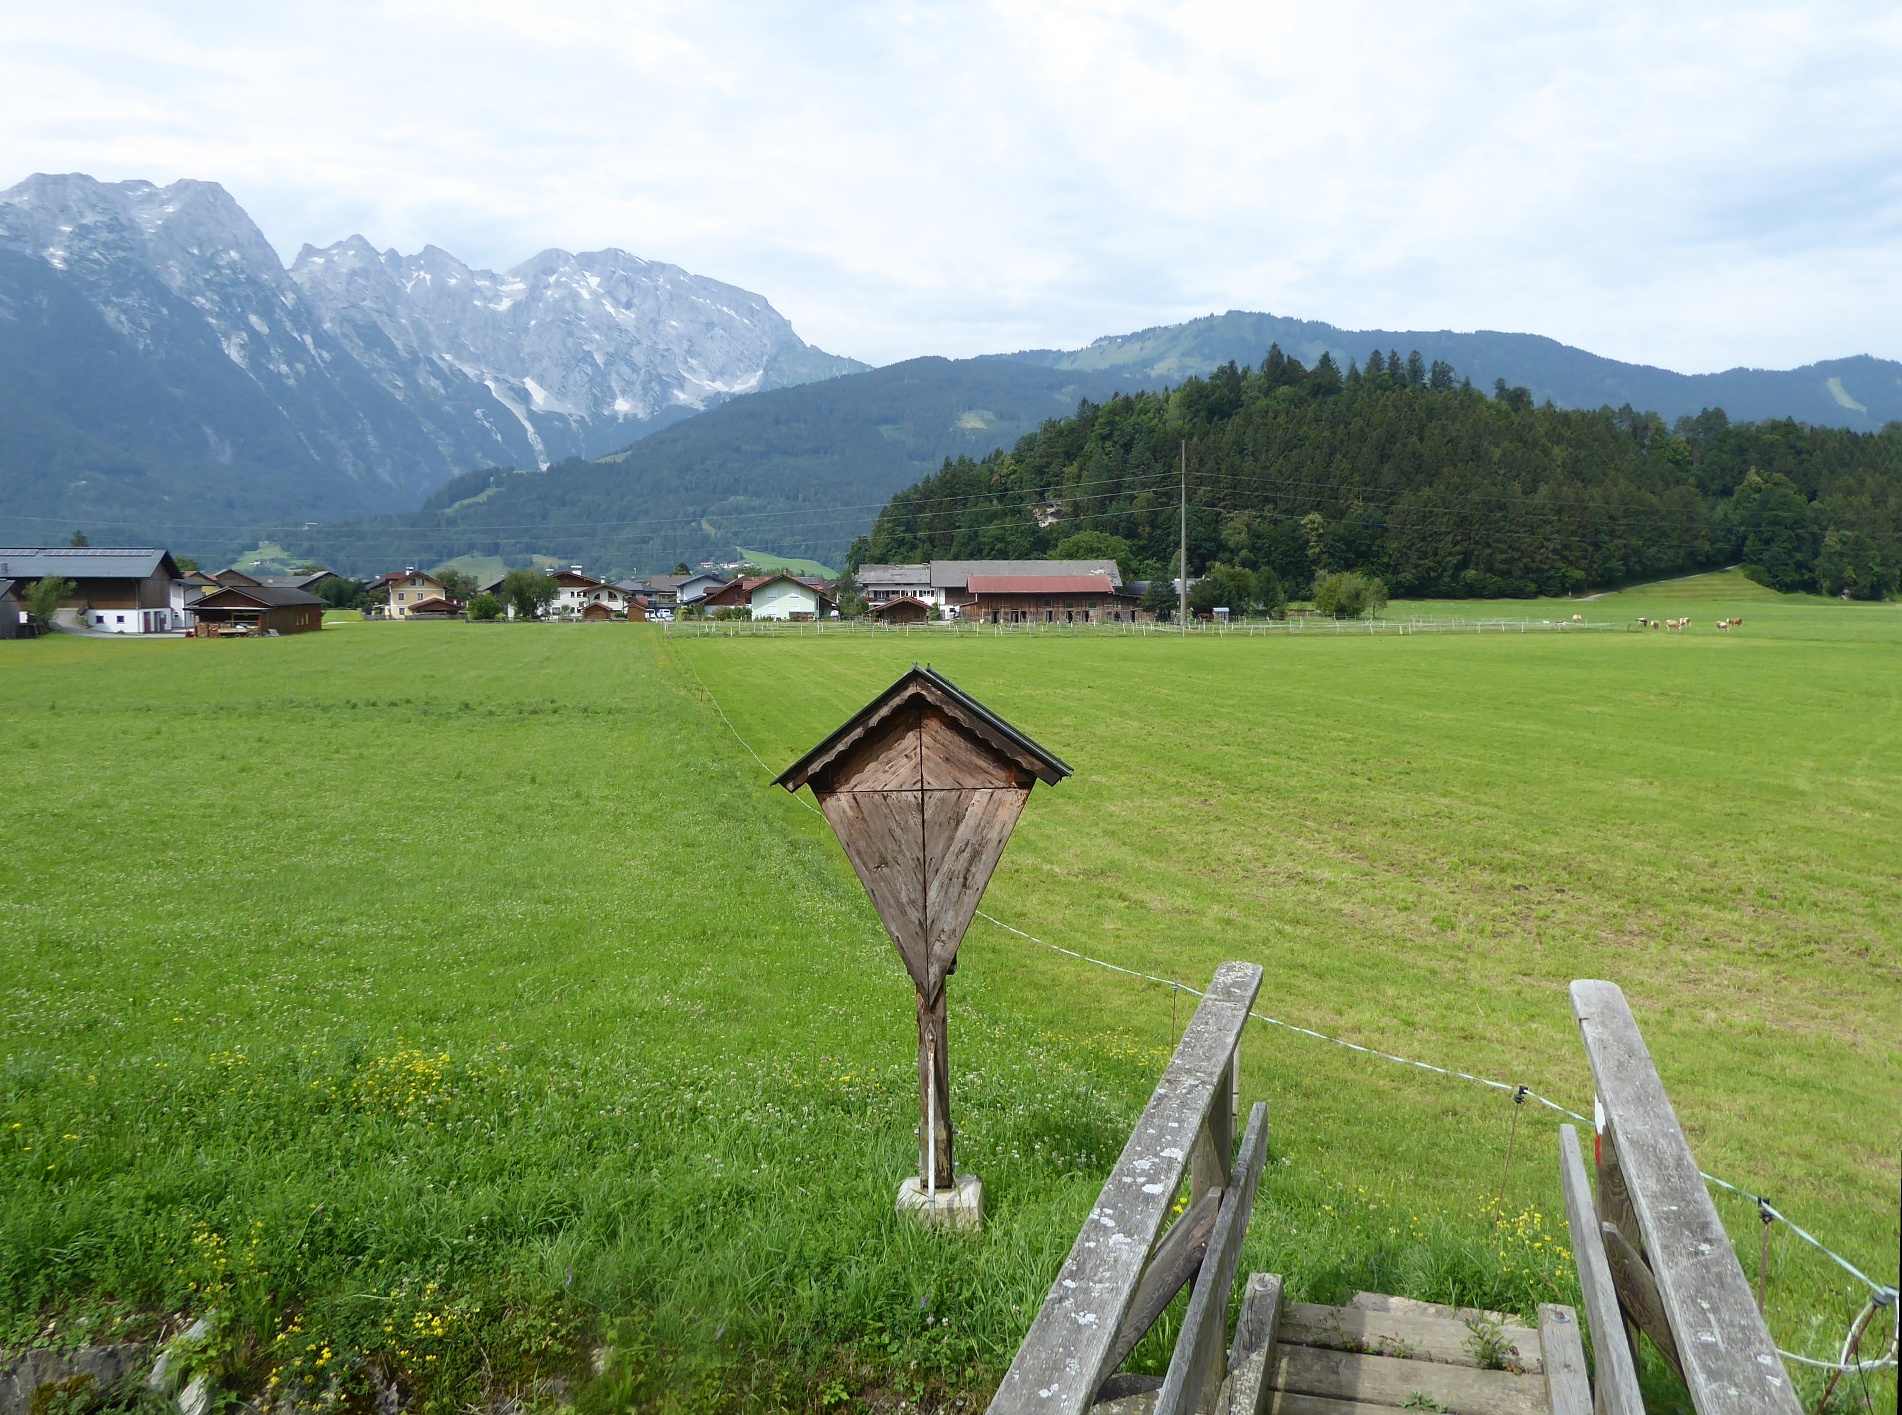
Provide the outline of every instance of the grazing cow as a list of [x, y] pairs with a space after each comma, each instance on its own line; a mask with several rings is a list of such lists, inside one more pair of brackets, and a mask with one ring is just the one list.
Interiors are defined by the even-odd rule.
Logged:
[[1744, 621], [1741, 617], [1733, 617], [1728, 622], [1730, 627], [1734, 628], [1742, 625]]
[[1571, 621], [1575, 623], [1584, 623], [1584, 617], [1580, 614], [1575, 614], [1571, 616]]

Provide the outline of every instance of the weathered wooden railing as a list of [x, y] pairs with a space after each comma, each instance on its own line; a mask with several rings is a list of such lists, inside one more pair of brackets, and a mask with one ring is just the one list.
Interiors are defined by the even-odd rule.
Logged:
[[[1261, 1355], [1273, 1346], [1279, 1283], [1252, 1281], [1232, 1352], [1224, 1347], [1229, 1300], [1266, 1150], [1266, 1106], [1253, 1107], [1237, 1154], [1234, 1145], [1237, 1047], [1263, 975], [1259, 966], [1230, 962], [1216, 974], [988, 1409], [991, 1415], [1080, 1415], [1103, 1395], [1106, 1383], [1187, 1282], [1195, 1284], [1167, 1373], [1154, 1397], [1156, 1415], [1194, 1415], [1211, 1409], [1231, 1361], [1250, 1390], [1230, 1403], [1231, 1415], [1254, 1415], [1263, 1383]], [[1191, 1178], [1187, 1207], [1173, 1225], [1163, 1230], [1186, 1170]]]
[[1571, 1237], [1596, 1357], [1594, 1406], [1599, 1415], [1639, 1415], [1636, 1332], [1642, 1331], [1683, 1380], [1699, 1415], [1800, 1415], [1795, 1393], [1622, 992], [1612, 982], [1574, 981], [1572, 1003], [1592, 1069], [1595, 1090], [1597, 1199], [1589, 1192], [1575, 1130], [1561, 1127], [1560, 1167]]

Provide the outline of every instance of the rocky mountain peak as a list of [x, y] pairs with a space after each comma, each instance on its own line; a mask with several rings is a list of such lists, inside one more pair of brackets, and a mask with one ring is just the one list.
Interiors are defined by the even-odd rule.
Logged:
[[[542, 251], [507, 272], [476, 269], [433, 244], [411, 255], [377, 250], [359, 234], [322, 248], [305, 244], [287, 270], [259, 228], [225, 188], [209, 181], [102, 183], [84, 174], [36, 175], [0, 193], [0, 249], [16, 252], [75, 293], [143, 358], [189, 363], [214, 346], [262, 401], [254, 416], [276, 430], [251, 445], [293, 445], [318, 468], [415, 495], [466, 469], [506, 464], [533, 465], [614, 450], [651, 429], [740, 393], [854, 372], [864, 366], [809, 347], [764, 297], [623, 251]], [[185, 442], [195, 437], [237, 466], [247, 441], [220, 425], [226, 376], [205, 368], [197, 389], [178, 366], [164, 375]]]

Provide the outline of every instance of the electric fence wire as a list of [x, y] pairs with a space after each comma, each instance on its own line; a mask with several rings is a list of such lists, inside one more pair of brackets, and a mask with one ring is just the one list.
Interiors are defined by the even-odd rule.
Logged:
[[[1749, 1200], [1866, 1286], [1868, 1301], [1851, 1324], [1835, 1362], [1778, 1349], [1780, 1357], [1811, 1368], [1861, 1374], [1897, 1367], [1902, 1337], [1902, 1312], [1896, 1287], [1877, 1283], [1844, 1257], [1789, 1218], [1759, 1194], [1700, 1170], [1700, 1176], [1709, 1184]], [[1250, 1019], [1398, 1065], [1473, 1083], [1530, 1099], [1563, 1116], [1595, 1128], [1595, 1121], [1529, 1088], [1389, 1053], [1251, 1010]], [[1201, 998], [1204, 992], [1178, 980], [1158, 977], [1043, 940], [978, 909], [977, 916], [1000, 929], [1056, 953], [1111, 972]], [[1856, 1341], [1876, 1312], [1892, 1309], [1892, 1336], [1886, 1355], [1873, 1360], [1862, 1360], [1855, 1355]], [[740, 733], [689, 658], [674, 650], [731, 734], [770, 778], [778, 775]], [[798, 794], [793, 798], [815, 815], [824, 814]]]

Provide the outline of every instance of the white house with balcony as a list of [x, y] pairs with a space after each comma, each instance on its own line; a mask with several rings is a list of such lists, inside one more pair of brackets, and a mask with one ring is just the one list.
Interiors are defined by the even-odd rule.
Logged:
[[778, 574], [763, 579], [752, 588], [748, 599], [753, 619], [794, 620], [816, 619], [833, 611], [832, 601], [820, 589], [789, 574]]

